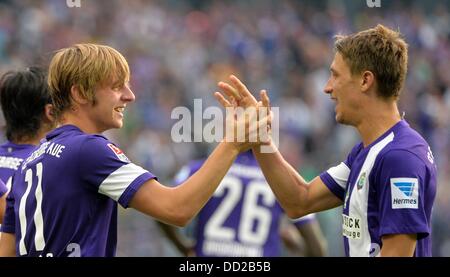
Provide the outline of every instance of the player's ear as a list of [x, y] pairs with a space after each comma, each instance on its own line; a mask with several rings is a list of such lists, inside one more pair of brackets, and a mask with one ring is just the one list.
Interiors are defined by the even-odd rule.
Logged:
[[45, 117], [46, 119], [51, 122], [55, 122], [56, 120], [55, 114], [54, 112], [54, 108], [52, 104], [46, 104], [44, 108], [46, 110], [44, 111]]
[[79, 105], [87, 104], [88, 102], [88, 101], [83, 95], [81, 91], [79, 86], [78, 85], [74, 85], [71, 87], [71, 91], [70, 94], [71, 98], [74, 102], [75, 105], [75, 103]]
[[361, 90], [364, 92], [366, 92], [370, 90], [374, 84], [375, 82], [375, 78], [374, 74], [370, 71], [365, 71], [362, 73], [361, 84], [360, 82]]

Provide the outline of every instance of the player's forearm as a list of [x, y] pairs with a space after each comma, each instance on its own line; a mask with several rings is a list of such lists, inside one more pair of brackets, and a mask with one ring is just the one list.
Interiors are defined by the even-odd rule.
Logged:
[[180, 186], [176, 187], [179, 192], [179, 206], [186, 210], [187, 216], [191, 218], [195, 216], [198, 212], [206, 203], [212, 195], [231, 166], [239, 153], [237, 149], [231, 143], [221, 142], [208, 158], [200, 169]]
[[303, 209], [301, 205], [306, 205], [306, 199], [308, 187], [307, 183], [287, 161], [282, 156], [273, 144], [271, 145], [276, 152], [271, 153], [260, 153], [259, 149], [254, 149], [253, 152], [263, 172], [265, 177], [288, 216], [293, 217], [298, 217], [298, 215]]

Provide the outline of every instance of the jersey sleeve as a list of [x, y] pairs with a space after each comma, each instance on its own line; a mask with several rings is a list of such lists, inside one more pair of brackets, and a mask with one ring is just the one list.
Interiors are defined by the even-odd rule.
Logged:
[[127, 208], [129, 203], [136, 192], [145, 182], [151, 179], [156, 179], [156, 176], [139, 166], [130, 162], [124, 153], [116, 146], [105, 138], [97, 136], [93, 136], [88, 138], [81, 144], [79, 155], [79, 173], [83, 181], [88, 187], [88, 189], [93, 189], [99, 193], [107, 196], [119, 203], [122, 207]]
[[360, 149], [362, 144], [359, 144], [355, 146], [347, 157], [345, 161], [336, 166], [332, 167], [326, 171], [321, 173], [320, 176], [321, 179], [331, 192], [337, 196], [340, 200], [344, 201], [347, 184], [354, 157], [355, 157]]
[[425, 209], [425, 187], [424, 183], [427, 173], [425, 163], [413, 153], [403, 150], [393, 150], [384, 155], [379, 164], [379, 169], [373, 172], [379, 172], [374, 178], [373, 182], [377, 191], [378, 197], [380, 213], [380, 236], [388, 234], [418, 234], [419, 238], [428, 236], [431, 232], [428, 226], [428, 222]]
[[13, 192], [12, 191], [7, 195], [6, 200], [6, 208], [4, 217], [3, 222], [1, 226], [1, 232], [10, 233], [15, 233], [15, 217], [14, 206], [15, 200]]

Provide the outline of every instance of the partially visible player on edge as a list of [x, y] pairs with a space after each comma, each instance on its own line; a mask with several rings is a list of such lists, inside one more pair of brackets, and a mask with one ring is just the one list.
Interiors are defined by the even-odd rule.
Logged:
[[[298, 243], [289, 234], [290, 223], [285, 222], [285, 214], [267, 183], [261, 170], [251, 151], [248, 151], [239, 155], [227, 173], [212, 197], [198, 214], [193, 227], [194, 231], [194, 245], [180, 235], [171, 233], [177, 231], [173, 226], [162, 226], [169, 238], [182, 253], [187, 256], [193, 255], [204, 257], [274, 257], [281, 256], [282, 238], [290, 247], [297, 246], [296, 252], [302, 252], [306, 255], [315, 256], [324, 256], [326, 252], [326, 244], [319, 226], [314, 214], [292, 221], [296, 228], [305, 239], [305, 249], [298, 249]], [[180, 184], [195, 173], [203, 164], [205, 160], [196, 160], [183, 167], [175, 178], [175, 183]]]
[[6, 184], [6, 189], [0, 186], [0, 193], [5, 191], [0, 199], [1, 204], [0, 218], [3, 219], [6, 195], [6, 191], [10, 189], [11, 185], [12, 176], [19, 167], [22, 162], [36, 147], [47, 132], [54, 128], [54, 124], [51, 112], [51, 99], [45, 71], [38, 67], [30, 67], [25, 70], [17, 71], [10, 71], [4, 74], [0, 80], [0, 102], [6, 125], [5, 130], [7, 142], [0, 146], [0, 180]]
[[[170, 224], [183, 226], [197, 213], [210, 197], [239, 153], [262, 142], [221, 142], [199, 171], [179, 187], [172, 188], [161, 185], [153, 174], [129, 161], [125, 154], [114, 144], [100, 134], [106, 130], [122, 127], [124, 114], [127, 105], [136, 99], [129, 86], [130, 73], [127, 61], [117, 50], [107, 46], [92, 44], [77, 44], [57, 51], [50, 64], [48, 78], [55, 116], [59, 127], [47, 134], [46, 139], [22, 164], [13, 177], [13, 185], [7, 200], [7, 206], [0, 244], [0, 256], [114, 256], [117, 242], [117, 202], [124, 207], [131, 207]], [[247, 138], [256, 137], [257, 128], [245, 128], [249, 125], [244, 116], [235, 118], [232, 113], [227, 118], [227, 123], [246, 130]], [[270, 126], [270, 117], [266, 116], [258, 121], [263, 125]]]
[[[337, 103], [335, 109], [337, 122], [355, 127], [363, 141], [354, 147], [344, 162], [324, 172], [309, 183], [304, 180], [284, 159], [272, 143], [274, 153], [254, 153], [268, 182], [288, 215], [294, 218], [343, 205], [343, 234], [346, 256], [431, 256], [431, 214], [436, 192], [437, 178], [437, 170], [431, 150], [428, 144], [400, 115], [397, 104], [406, 77], [408, 58], [407, 45], [399, 33], [379, 24], [377, 27], [346, 36], [337, 36], [335, 43], [335, 56], [330, 68], [331, 76], [323, 90]], [[238, 104], [244, 106], [258, 105], [256, 100], [239, 80], [231, 76], [232, 86], [223, 82], [219, 84], [228, 96], [234, 96]], [[263, 90], [260, 95], [264, 106], [269, 106], [269, 99]], [[226, 106], [230, 103], [219, 93], [215, 93], [218, 100]]]

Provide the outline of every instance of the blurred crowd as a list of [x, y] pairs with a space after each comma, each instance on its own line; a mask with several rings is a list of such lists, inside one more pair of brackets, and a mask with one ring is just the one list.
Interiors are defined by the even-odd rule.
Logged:
[[[92, 42], [110, 45], [117, 49], [127, 58], [132, 71], [131, 86], [138, 100], [127, 109], [126, 121], [123, 129], [106, 134], [119, 144], [131, 159], [157, 175], [162, 182], [169, 182], [178, 169], [189, 160], [205, 156], [212, 147], [208, 143], [173, 143], [171, 137], [171, 128], [178, 119], [171, 119], [171, 111], [180, 105], [193, 109], [194, 99], [202, 99], [203, 108], [218, 105], [213, 96], [218, 81], [233, 73], [245, 81], [250, 90], [257, 94], [260, 89], [267, 89], [273, 106], [280, 108], [280, 147], [287, 159], [307, 177], [312, 177], [343, 160], [359, 138], [352, 128], [336, 125], [334, 118], [334, 104], [322, 90], [329, 76], [329, 66], [333, 57], [333, 35], [358, 31], [381, 23], [400, 30], [409, 44], [409, 69], [407, 81], [401, 97], [400, 108], [408, 122], [418, 130], [430, 143], [439, 169], [439, 182], [433, 220], [434, 256], [450, 256], [450, 16], [450, 0], [408, 1], [395, 1], [381, 0], [381, 8], [368, 8], [365, 0], [301, 1], [256, 0], [252, 1], [214, 1], [80, 0], [81, 7], [68, 8], [65, 0], [0, 0], [0, 73], [34, 64], [46, 66], [55, 50], [79, 42]], [[150, 219], [122, 209], [120, 219], [118, 255], [147, 256], [178, 255], [161, 238], [160, 232]], [[340, 211], [332, 211], [318, 215], [328, 241], [330, 256], [343, 256], [340, 233]]]

